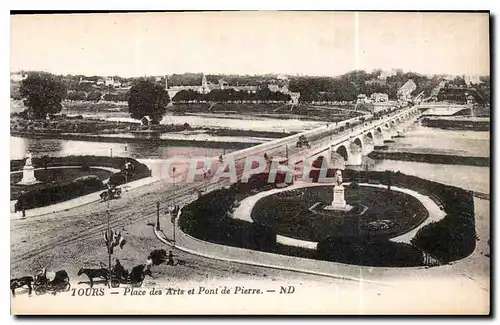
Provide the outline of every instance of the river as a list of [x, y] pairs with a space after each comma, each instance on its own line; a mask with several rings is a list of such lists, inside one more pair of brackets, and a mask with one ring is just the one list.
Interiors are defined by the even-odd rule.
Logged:
[[[490, 157], [490, 132], [462, 130], [447, 130], [436, 128], [426, 127], [417, 122], [408, 127], [402, 138], [393, 138], [394, 143], [388, 143], [388, 151], [401, 151], [413, 153], [446, 154], [475, 157]], [[389, 159], [375, 160], [366, 157], [363, 162], [368, 165], [368, 169], [379, 171], [390, 170], [420, 177], [445, 184], [489, 194], [490, 190], [490, 167], [485, 167], [458, 165], [451, 165], [405, 161], [387, 160]]]
[[[168, 125], [171, 124], [182, 124], [187, 123], [192, 127], [198, 127], [224, 129], [252, 130], [257, 131], [292, 132], [297, 132], [316, 128], [325, 124], [325, 122], [314, 121], [303, 119], [279, 119], [267, 117], [262, 117], [246, 115], [199, 114], [195, 115], [174, 115], [166, 114], [160, 123]], [[76, 114], [72, 113], [67, 115], [81, 115], [84, 117], [90, 117], [104, 119], [110, 121], [128, 122], [135, 123], [140, 123], [140, 121], [129, 117], [129, 113], [119, 112], [98, 112], [94, 114]]]

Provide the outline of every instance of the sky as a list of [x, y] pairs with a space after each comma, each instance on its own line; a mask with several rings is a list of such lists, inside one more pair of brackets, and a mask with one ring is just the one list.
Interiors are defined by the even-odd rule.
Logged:
[[474, 13], [300, 12], [192, 12], [188, 13], [114, 13], [58, 15], [11, 15], [11, 71], [28, 70], [40, 70], [58, 74], [117, 75], [125, 77], [193, 72], [203, 72], [209, 74], [262, 74], [267, 73], [334, 76], [357, 69], [371, 71], [375, 69], [390, 70], [395, 68], [426, 74], [489, 75], [489, 16], [485, 13]]

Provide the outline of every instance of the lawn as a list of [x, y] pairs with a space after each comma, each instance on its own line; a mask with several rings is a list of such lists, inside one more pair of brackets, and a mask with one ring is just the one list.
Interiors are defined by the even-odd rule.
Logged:
[[35, 176], [41, 183], [30, 185], [16, 185], [22, 178], [22, 172], [11, 174], [10, 179], [11, 196], [9, 200], [15, 200], [24, 192], [46, 187], [55, 183], [60, 185], [67, 184], [77, 178], [83, 176], [94, 175], [100, 178], [98, 179], [104, 180], [108, 178], [112, 173], [109, 171], [101, 169], [91, 168], [87, 170], [83, 170], [78, 167], [73, 168], [64, 168], [35, 170]]
[[[395, 237], [405, 233], [418, 226], [428, 217], [428, 213], [424, 206], [415, 198], [407, 194], [380, 188], [362, 187], [355, 189], [346, 187], [345, 196], [347, 203], [355, 207], [348, 213], [335, 212], [331, 215], [324, 214], [321, 206], [315, 214], [308, 209], [317, 202], [330, 205], [332, 198], [332, 187], [316, 187], [294, 190], [293, 195], [287, 195], [286, 192], [272, 195], [259, 200], [252, 211], [252, 219], [256, 221], [273, 227], [278, 234], [304, 240], [315, 241], [320, 241], [330, 236], [349, 237], [363, 237], [372, 239], [385, 239]], [[368, 208], [362, 215], [357, 214], [362, 204]]]

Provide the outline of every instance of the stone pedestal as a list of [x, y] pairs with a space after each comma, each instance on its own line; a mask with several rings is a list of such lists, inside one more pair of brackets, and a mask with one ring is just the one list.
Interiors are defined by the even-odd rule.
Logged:
[[32, 166], [24, 166], [23, 171], [23, 176], [22, 180], [17, 184], [22, 185], [30, 185], [35, 184], [40, 182], [35, 178], [34, 173], [34, 167]]
[[348, 205], [345, 200], [344, 195], [344, 187], [341, 185], [336, 185], [333, 189], [333, 200], [330, 206], [326, 206], [325, 209], [327, 210], [331, 210], [348, 211], [352, 209], [352, 206]]

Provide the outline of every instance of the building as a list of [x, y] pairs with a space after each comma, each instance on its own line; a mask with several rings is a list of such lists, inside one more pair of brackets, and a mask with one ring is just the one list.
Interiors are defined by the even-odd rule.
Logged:
[[229, 85], [225, 80], [221, 79], [219, 81], [219, 86], [221, 90], [223, 90], [229, 88]]
[[475, 84], [480, 84], [481, 82], [481, 81], [479, 76], [463, 76], [465, 82], [467, 86], [471, 86]]
[[259, 87], [255, 86], [233, 86], [229, 85], [226, 81], [222, 79], [216, 84], [208, 82], [204, 73], [200, 85], [178, 86], [173, 86], [168, 84], [168, 78], [169, 77], [165, 76], [165, 88], [168, 93], [170, 98], [173, 98], [179, 91], [186, 90], [192, 90], [202, 94], [207, 94], [214, 90], [218, 89], [222, 90], [229, 89], [233, 89], [236, 91], [246, 91], [250, 93], [256, 93]]
[[105, 80], [105, 86], [109, 86], [112, 87], [117, 88], [121, 87], [121, 82], [119, 81], [114, 79], [114, 77], [106, 77]]
[[28, 74], [21, 71], [22, 72], [11, 73], [11, 81], [15, 82], [19, 82], [27, 78], [28, 76]]
[[79, 82], [79, 84], [94, 84], [94, 81], [85, 79], [82, 77], [80, 77]]
[[291, 100], [290, 101], [291, 104], [297, 105], [299, 101], [300, 96], [300, 92], [289, 92], [288, 95], [290, 95]]
[[364, 94], [359, 94], [357, 97], [356, 103], [368, 103], [369, 101], [368, 97]]
[[208, 85], [208, 83], [205, 74], [203, 74], [202, 77], [202, 81], [201, 85], [198, 90], [199, 93], [204, 94], [208, 94], [211, 90]]
[[388, 94], [384, 93], [372, 93], [370, 96], [370, 100], [373, 102], [385, 102], [389, 100], [389, 98]]
[[379, 80], [385, 80], [390, 77], [395, 76], [397, 74], [395, 70], [390, 70], [392, 71], [382, 71], [380, 75], [378, 77]]
[[411, 97], [411, 93], [416, 90], [417, 86], [413, 80], [411, 79], [410, 79], [398, 90], [397, 94], [397, 98], [401, 100], [409, 100]]

